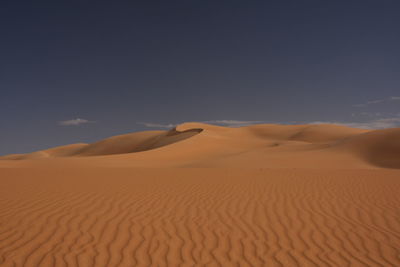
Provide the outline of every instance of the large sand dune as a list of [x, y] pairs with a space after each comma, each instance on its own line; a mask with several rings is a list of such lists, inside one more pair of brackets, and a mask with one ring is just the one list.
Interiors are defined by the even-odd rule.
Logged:
[[4, 156], [0, 162], [0, 266], [400, 266], [400, 160], [400, 129], [393, 129], [369, 131], [333, 125], [258, 125], [236, 128], [229, 128], [198, 123], [184, 123], [169, 131], [149, 131], [112, 137], [92, 144], [78, 144], [49, 149], [28, 154]]

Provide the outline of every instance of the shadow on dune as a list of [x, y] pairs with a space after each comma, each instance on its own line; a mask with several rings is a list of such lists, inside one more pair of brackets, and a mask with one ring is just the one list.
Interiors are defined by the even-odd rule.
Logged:
[[179, 131], [175, 128], [168, 131], [152, 131], [138, 132], [111, 137], [91, 144], [77, 144], [62, 146], [26, 154], [17, 154], [0, 157], [0, 159], [7, 160], [14, 160], [35, 159], [46, 158], [63, 157], [98, 156], [121, 154], [140, 152], [146, 151], [158, 148], [182, 141], [198, 134], [204, 130], [202, 129], [190, 129], [182, 131]]
[[385, 168], [391, 168], [400, 169], [400, 128], [392, 128], [394, 129], [375, 130], [346, 139], [336, 146], [341, 148], [351, 150], [349, 151], [372, 165]]
[[141, 132], [117, 136], [113, 137], [88, 145], [70, 156], [91, 156], [108, 155], [141, 152], [158, 148], [182, 141], [200, 133], [203, 129], [191, 129], [183, 131], [177, 131], [175, 128], [168, 131], [153, 131]]

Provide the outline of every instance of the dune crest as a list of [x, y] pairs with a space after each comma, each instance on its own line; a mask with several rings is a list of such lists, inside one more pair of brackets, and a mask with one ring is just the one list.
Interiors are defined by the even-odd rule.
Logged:
[[60, 157], [91, 156], [95, 156], [119, 154], [132, 153], [150, 150], [175, 143], [191, 137], [201, 132], [203, 129], [196, 129], [178, 130], [174, 128], [168, 131], [149, 131], [120, 135], [112, 137], [90, 144], [75, 144], [62, 146], [48, 149], [27, 154], [16, 154], [0, 157], [0, 159], [9, 160], [36, 159]]
[[[400, 129], [378, 130], [374, 131], [327, 124], [313, 125], [283, 125], [265, 124], [234, 128], [191, 122], [181, 124], [168, 131], [151, 131], [139, 132], [111, 137], [91, 144], [78, 144], [58, 147], [28, 154], [4, 156], [0, 158], [4, 160], [28, 159], [63, 158], [102, 156], [100, 161], [119, 166], [126, 164], [130, 166], [199, 166], [204, 167], [233, 166], [244, 161], [250, 167], [258, 167], [279, 168], [296, 167], [313, 168], [317, 167], [366, 168], [374, 167], [393, 168], [400, 168]], [[89, 159], [82, 159], [82, 162], [95, 163]]]

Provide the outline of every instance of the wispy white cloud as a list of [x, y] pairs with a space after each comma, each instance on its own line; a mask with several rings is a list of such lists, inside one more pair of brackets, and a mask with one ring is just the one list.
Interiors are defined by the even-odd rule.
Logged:
[[232, 120], [211, 120], [207, 121], [202, 121], [205, 123], [221, 125], [232, 127], [237, 127], [250, 125], [255, 124], [263, 123], [266, 121], [250, 121]]
[[[254, 124], [265, 123], [265, 121], [252, 121], [232, 120], [209, 120], [207, 121], [200, 121], [201, 123], [214, 124], [224, 126], [233, 127], [237, 127], [246, 126]], [[178, 125], [180, 123], [162, 123], [142, 122], [138, 122], [138, 124], [143, 125], [146, 127], [151, 128], [162, 128], [169, 129], [174, 127]]]
[[[381, 113], [376, 113], [372, 114], [362, 114], [368, 117], [364, 117], [367, 121], [358, 122], [332, 121], [324, 121], [302, 122], [292, 122], [292, 124], [301, 124], [305, 123], [312, 124], [334, 124], [346, 126], [355, 128], [370, 129], [376, 129], [393, 128], [400, 127], [400, 114], [392, 114], [391, 113], [392, 117], [380, 118], [375, 118], [372, 116], [379, 116]], [[214, 124], [223, 126], [234, 127], [238, 127], [264, 123], [272, 123], [267, 121], [251, 121], [229, 120], [211, 120], [207, 121], [200, 121], [203, 123]], [[171, 129], [179, 124], [174, 124], [170, 123], [166, 124], [157, 123], [141, 122], [137, 124], [140, 124], [150, 128], [154, 128]], [[280, 124], [288, 124], [287, 122]]]
[[370, 118], [387, 117], [391, 117], [396, 116], [398, 115], [393, 113], [387, 112], [356, 112], [351, 114], [352, 117], [363, 118]]
[[94, 121], [90, 121], [85, 119], [77, 118], [75, 119], [60, 121], [58, 123], [59, 125], [64, 126], [77, 126], [83, 124], [94, 123]]
[[312, 122], [309, 124], [334, 124], [346, 126], [354, 128], [371, 129], [380, 129], [393, 128], [400, 127], [400, 117], [392, 117], [390, 118], [384, 118], [376, 119], [364, 122], [352, 122], [330, 121], [318, 121]]
[[366, 107], [372, 105], [378, 104], [391, 101], [398, 101], [400, 100], [400, 96], [391, 96], [391, 97], [383, 99], [379, 99], [367, 101], [368, 102], [358, 104], [354, 104], [353, 107]]
[[175, 127], [178, 124], [170, 124], [172, 123], [164, 124], [159, 123], [143, 122], [138, 122], [138, 124], [143, 125], [146, 127], [151, 128], [167, 128], [167, 129]]

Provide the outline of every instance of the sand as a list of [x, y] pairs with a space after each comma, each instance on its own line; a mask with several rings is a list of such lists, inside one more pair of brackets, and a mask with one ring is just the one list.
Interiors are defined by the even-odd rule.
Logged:
[[228, 128], [197, 123], [185, 123], [169, 131], [151, 131], [117, 136], [92, 144], [75, 144], [22, 155], [7, 156], [0, 159], [0, 266], [400, 266], [400, 129], [393, 129], [369, 131], [333, 125], [259, 125], [237, 128]]

